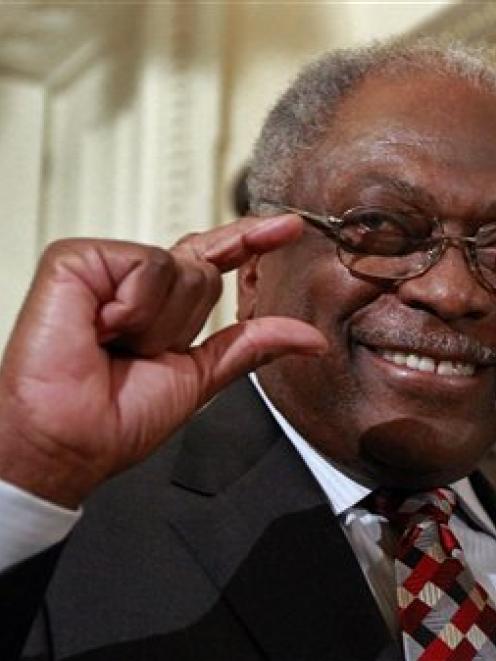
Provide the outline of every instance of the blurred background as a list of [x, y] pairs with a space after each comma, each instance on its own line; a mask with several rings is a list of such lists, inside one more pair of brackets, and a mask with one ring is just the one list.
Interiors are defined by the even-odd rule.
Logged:
[[[405, 2], [401, 0], [382, 2], [342, 0], [337, 2], [168, 1], [156, 2], [62, 2], [0, 0], [0, 280], [1, 286], [0, 349], [4, 343], [31, 278], [36, 259], [46, 243], [61, 236], [106, 236], [168, 246], [186, 232], [203, 230], [233, 218], [232, 189], [238, 173], [249, 158], [251, 148], [265, 114], [301, 66], [323, 51], [389, 37], [446, 34], [471, 42], [496, 41], [496, 2]], [[214, 313], [210, 329], [234, 319], [234, 285], [230, 277], [224, 297]]]

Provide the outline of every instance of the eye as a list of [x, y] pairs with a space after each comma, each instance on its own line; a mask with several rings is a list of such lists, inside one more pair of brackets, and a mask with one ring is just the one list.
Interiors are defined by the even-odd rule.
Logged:
[[496, 245], [496, 223], [490, 223], [480, 227], [476, 234], [476, 244], [477, 248], [482, 248], [489, 247], [494, 248]]
[[433, 227], [431, 221], [423, 216], [393, 211], [377, 208], [356, 208], [345, 214], [339, 235], [343, 248], [351, 251], [371, 254], [396, 256], [413, 252], [425, 248], [425, 241], [431, 237]]
[[496, 223], [490, 223], [479, 228], [479, 229], [475, 237], [476, 238], [475, 247], [479, 269], [483, 272], [486, 277], [489, 271], [491, 279], [494, 279], [494, 274], [496, 270]]
[[354, 223], [356, 226], [357, 230], [362, 230], [365, 232], [371, 231], [386, 232], [397, 231], [401, 224], [399, 216], [388, 212], [384, 210], [372, 210], [364, 209], [349, 213], [347, 220]]

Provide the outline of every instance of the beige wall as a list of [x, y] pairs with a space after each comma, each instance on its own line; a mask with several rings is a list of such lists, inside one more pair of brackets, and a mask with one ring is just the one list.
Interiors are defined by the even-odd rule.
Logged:
[[226, 35], [226, 93], [225, 171], [228, 178], [243, 159], [247, 157], [265, 115], [280, 92], [293, 79], [300, 67], [325, 51], [385, 38], [404, 33], [446, 9], [449, 3], [369, 2], [306, 3], [291, 5], [269, 3], [253, 4], [234, 4], [229, 7]]
[[1, 224], [0, 239], [0, 293], [1, 299], [0, 338], [6, 338], [29, 283], [36, 255], [37, 233], [37, 221], [39, 206], [41, 149], [42, 145], [43, 90], [39, 85], [21, 80], [5, 78], [0, 81], [0, 219]]

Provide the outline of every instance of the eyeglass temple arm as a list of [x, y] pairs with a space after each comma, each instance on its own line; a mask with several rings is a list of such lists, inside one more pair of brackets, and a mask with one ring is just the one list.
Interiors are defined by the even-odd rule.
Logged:
[[[334, 234], [343, 223], [343, 219], [332, 215], [320, 215], [312, 212], [287, 205], [267, 200], [262, 200], [261, 203], [275, 207], [288, 212], [294, 213], [309, 221], [313, 224], [322, 229], [329, 231]], [[453, 244], [462, 243], [473, 244], [477, 242], [476, 237], [462, 237], [455, 235], [443, 234], [440, 240]]]
[[342, 223], [342, 219], [331, 215], [321, 215], [291, 206], [267, 200], [262, 200], [262, 203], [279, 208], [281, 210], [296, 214], [318, 226], [318, 227], [334, 233]]

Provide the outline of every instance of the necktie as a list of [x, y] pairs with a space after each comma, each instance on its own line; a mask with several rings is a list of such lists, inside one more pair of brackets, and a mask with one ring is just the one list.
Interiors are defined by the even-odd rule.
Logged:
[[399, 621], [406, 661], [470, 661], [474, 659], [496, 660], [496, 610], [486, 591], [475, 579], [466, 565], [462, 549], [448, 524], [456, 502], [456, 495], [448, 489], [437, 489], [430, 492], [411, 494], [406, 498], [394, 492], [376, 492], [375, 499], [377, 511], [387, 517], [393, 525], [399, 526], [400, 534], [395, 560]]

